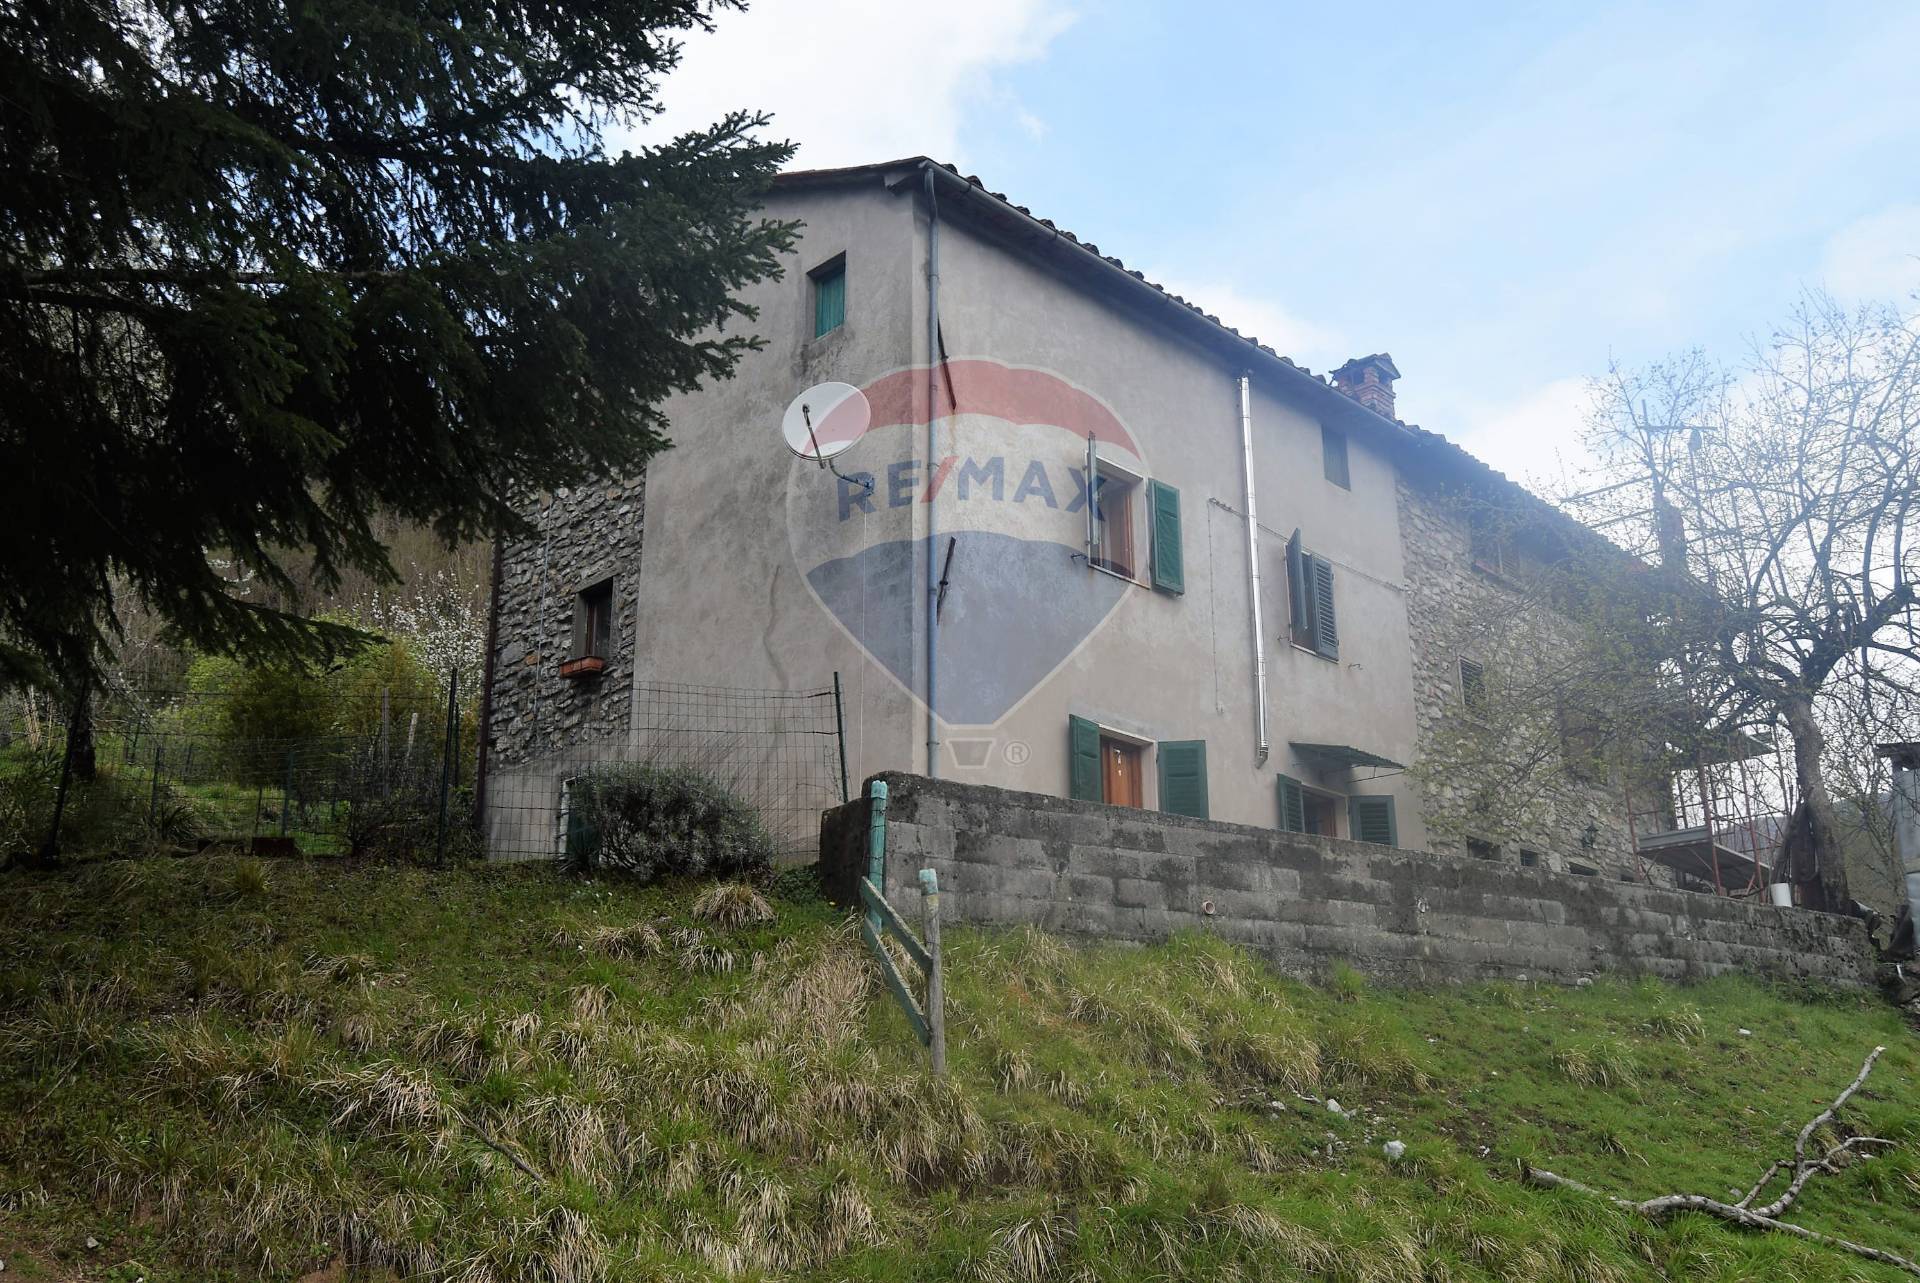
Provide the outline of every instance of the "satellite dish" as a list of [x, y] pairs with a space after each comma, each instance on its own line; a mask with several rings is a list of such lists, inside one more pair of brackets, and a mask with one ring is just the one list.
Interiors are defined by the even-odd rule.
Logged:
[[835, 457], [857, 442], [870, 425], [870, 406], [863, 393], [851, 385], [840, 382], [827, 382], [807, 389], [794, 398], [783, 416], [782, 433], [789, 450], [803, 459], [818, 462]]

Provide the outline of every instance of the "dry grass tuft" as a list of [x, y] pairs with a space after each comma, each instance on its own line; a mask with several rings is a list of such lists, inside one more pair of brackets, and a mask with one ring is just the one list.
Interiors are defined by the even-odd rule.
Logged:
[[336, 984], [345, 984], [371, 976], [377, 971], [376, 962], [368, 955], [361, 953], [334, 955], [311, 954], [305, 960], [303, 969], [305, 974]]
[[1043, 1283], [1053, 1277], [1077, 1242], [1077, 1230], [1073, 1220], [1056, 1210], [1009, 1225], [995, 1234], [991, 1251], [978, 1270], [984, 1283]]
[[610, 987], [601, 983], [585, 983], [573, 987], [569, 994], [569, 1007], [574, 1020], [582, 1022], [596, 1021], [606, 1016], [617, 996]]
[[671, 939], [677, 950], [677, 961], [683, 970], [698, 974], [730, 974], [735, 968], [738, 960], [735, 954], [712, 940], [698, 928], [680, 928], [671, 933]]
[[693, 916], [724, 929], [732, 929], [748, 925], [774, 922], [776, 915], [774, 908], [764, 896], [747, 882], [734, 881], [715, 884], [702, 892], [694, 901], [691, 910]]
[[1669, 1008], [1655, 1012], [1647, 1021], [1647, 1030], [1655, 1036], [1684, 1044], [1698, 1043], [1705, 1037], [1705, 1022], [1699, 1011], [1691, 1008]]
[[314, 1090], [332, 1102], [334, 1110], [333, 1126], [355, 1121], [367, 1129], [392, 1133], [432, 1134], [443, 1129], [448, 1115], [436, 1086], [425, 1073], [388, 1061], [379, 1061], [364, 1067], [347, 1069], [311, 1081]]
[[1610, 1088], [1636, 1086], [1639, 1080], [1638, 1069], [1631, 1050], [1625, 1044], [1610, 1040], [1601, 1040], [1582, 1047], [1568, 1047], [1553, 1054], [1552, 1063], [1563, 1076], [1580, 1086]]
[[494, 1021], [484, 1014], [461, 1012], [457, 1009], [448, 1016], [420, 1027], [413, 1034], [410, 1047], [416, 1056], [438, 1063], [461, 1079], [474, 1082], [507, 1065], [501, 1035]]

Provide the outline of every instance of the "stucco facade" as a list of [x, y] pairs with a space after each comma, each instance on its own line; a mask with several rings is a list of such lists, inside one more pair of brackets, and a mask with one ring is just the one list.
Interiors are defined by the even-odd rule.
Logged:
[[[618, 736], [621, 693], [647, 681], [808, 690], [842, 675], [851, 778], [898, 769], [1063, 797], [1077, 788], [1069, 725], [1092, 725], [1140, 775], [1140, 803], [1159, 808], [1164, 746], [1204, 744], [1204, 810], [1211, 819], [1269, 827], [1283, 823], [1282, 777], [1300, 785], [1328, 837], [1352, 837], [1347, 797], [1390, 799], [1397, 845], [1427, 848], [1421, 793], [1408, 774], [1441, 684], [1413, 617], [1436, 567], [1435, 540], [1405, 488], [1407, 430], [1012, 208], [939, 171], [938, 352], [928, 345], [930, 207], [918, 161], [785, 180], [768, 199], [768, 214], [806, 223], [783, 278], [747, 290], [766, 348], [743, 359], [735, 378], [667, 404], [675, 446], [650, 463], [643, 485], [542, 497], [540, 539], [506, 549], [494, 660], [493, 757], [509, 761], [556, 725]], [[782, 417], [801, 392], [834, 381], [864, 390], [872, 421], [828, 470], [783, 443]], [[561, 632], [580, 581], [612, 563], [620, 649], [590, 688], [560, 678]], [[1287, 548], [1293, 534], [1325, 574], [1338, 648], [1298, 638]], [[1089, 493], [1111, 521], [1128, 504], [1135, 546], [1124, 577], [1091, 564]], [[844, 262], [844, 320], [818, 335], [819, 272]], [[1250, 564], [1240, 391], [1246, 378], [1258, 527]], [[1252, 583], [1256, 566], [1267, 699], [1261, 754]], [[929, 598], [938, 598], [934, 735], [928, 736]], [[1327, 747], [1382, 765], [1343, 766]], [[1567, 834], [1541, 834], [1542, 849], [1563, 851]], [[927, 440], [929, 360], [936, 427]], [[1086, 481], [1091, 437], [1099, 480]]]

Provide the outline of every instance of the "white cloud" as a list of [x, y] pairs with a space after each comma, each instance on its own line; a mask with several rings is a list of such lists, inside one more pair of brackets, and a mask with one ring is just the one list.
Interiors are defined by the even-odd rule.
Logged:
[[1830, 237], [1824, 248], [1821, 271], [1826, 287], [1840, 298], [1899, 301], [1920, 289], [1920, 205], [1897, 206], [1857, 220]]
[[1587, 379], [1578, 375], [1553, 379], [1515, 399], [1448, 416], [1448, 421], [1459, 426], [1452, 435], [1463, 447], [1499, 471], [1547, 496], [1577, 488], [1591, 461], [1582, 443], [1591, 396]]
[[1321, 370], [1334, 366], [1359, 353], [1348, 351], [1346, 341], [1335, 331], [1302, 318], [1273, 300], [1243, 291], [1239, 286], [1221, 281], [1204, 279], [1195, 280], [1146, 268], [1142, 269], [1144, 276], [1222, 320], [1225, 324], [1310, 368]]
[[864, 163], [923, 153], [964, 164], [960, 139], [969, 112], [1002, 112], [1030, 134], [1045, 127], [1022, 108], [997, 77], [1007, 68], [1044, 57], [1048, 47], [1074, 20], [1060, 0], [980, 0], [961, 8], [885, 0], [760, 0], [746, 13], [721, 13], [715, 33], [688, 36], [681, 66], [662, 83], [666, 113], [635, 136], [642, 141], [705, 125], [736, 109], [766, 110], [775, 114], [768, 135], [800, 144], [794, 167], [815, 168]]

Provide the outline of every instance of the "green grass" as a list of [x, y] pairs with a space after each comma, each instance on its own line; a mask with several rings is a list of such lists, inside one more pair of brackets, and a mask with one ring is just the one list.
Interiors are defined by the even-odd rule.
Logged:
[[[37, 1261], [50, 1278], [289, 1279], [346, 1258], [413, 1276], [471, 1281], [782, 1277], [1035, 1283], [1133, 1279], [1893, 1279], [1901, 1275], [1816, 1246], [1687, 1216], [1657, 1227], [1577, 1194], [1532, 1189], [1515, 1179], [1521, 1159], [1626, 1195], [1741, 1189], [1851, 1077], [1873, 1044], [1891, 1047], [1841, 1124], [1900, 1142], [1895, 1151], [1815, 1180], [1794, 1215], [1808, 1226], [1901, 1251], [1920, 1240], [1920, 1048], [1894, 1012], [1869, 999], [1782, 991], [1732, 979], [1689, 989], [1607, 979], [1581, 990], [1507, 984], [1438, 991], [1388, 990], [1342, 970], [1325, 988], [1279, 978], [1248, 953], [1200, 935], [1145, 949], [1072, 945], [1036, 932], [949, 931], [951, 1079], [936, 1082], [842, 916], [821, 903], [775, 898], [776, 921], [734, 896], [728, 926], [694, 915], [700, 889], [566, 881], [543, 869], [428, 869], [212, 857], [85, 864], [56, 876], [0, 875], [0, 1259]], [[1409, 1147], [1398, 1164], [1381, 1155], [1389, 1138]]]

